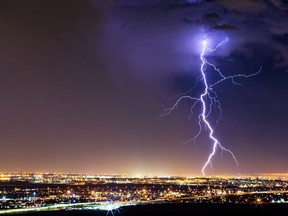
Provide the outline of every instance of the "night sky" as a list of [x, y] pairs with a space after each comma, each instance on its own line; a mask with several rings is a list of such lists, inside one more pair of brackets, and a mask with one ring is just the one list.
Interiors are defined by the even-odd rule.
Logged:
[[[230, 40], [216, 52], [206, 57], [219, 67], [225, 75], [256, 72], [263, 65], [263, 70], [258, 76], [236, 80], [243, 85], [235, 85], [228, 80], [215, 88], [222, 106], [222, 119], [216, 124], [219, 113], [216, 108], [209, 118], [222, 145], [234, 152], [240, 164], [237, 168], [230, 155], [219, 151], [213, 161], [213, 169], [207, 168], [207, 174], [243, 174], [267, 172], [288, 172], [288, 36], [288, 0], [185, 0], [93, 0], [0, 0], [0, 138], [1, 156], [0, 171], [76, 172], [80, 173], [145, 175], [149, 174], [164, 175], [201, 175], [201, 169], [213, 147], [204, 129], [196, 141], [183, 144], [198, 133], [197, 108], [195, 115], [189, 119], [191, 101], [183, 101], [178, 108], [168, 116], [158, 119], [164, 108], [172, 106], [180, 93], [188, 91], [195, 83], [200, 74], [201, 40], [205, 34], [212, 41], [219, 42], [227, 36]], [[190, 93], [199, 96], [204, 87], [200, 84]], [[210, 70], [209, 81], [217, 79]]]

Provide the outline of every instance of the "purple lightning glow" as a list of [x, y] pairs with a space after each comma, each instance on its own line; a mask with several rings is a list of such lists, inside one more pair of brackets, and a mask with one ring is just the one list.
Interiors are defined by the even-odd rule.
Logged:
[[[193, 110], [198, 103], [202, 104], [202, 110], [198, 117], [199, 121], [199, 131], [196, 136], [192, 139], [188, 140], [186, 143], [196, 139], [202, 131], [202, 123], [209, 132], [209, 137], [213, 142], [213, 146], [212, 150], [207, 159], [201, 171], [204, 177], [205, 175], [205, 171], [208, 165], [212, 166], [212, 160], [215, 155], [217, 148], [220, 148], [222, 152], [226, 152], [230, 154], [238, 167], [238, 163], [236, 158], [232, 151], [224, 147], [214, 135], [214, 130], [209, 122], [208, 118], [213, 108], [213, 104], [217, 106], [220, 111], [220, 118], [222, 111], [216, 92], [212, 88], [226, 80], [231, 80], [233, 84], [241, 85], [233, 79], [240, 77], [247, 78], [259, 74], [262, 69], [262, 65], [256, 73], [248, 74], [240, 74], [227, 76], [223, 75], [219, 68], [206, 60], [205, 55], [207, 51], [214, 52], [228, 41], [228, 36], [222, 41], [214, 48], [210, 49], [206, 40], [202, 40], [202, 50], [200, 55], [201, 65], [200, 69], [201, 73], [201, 79], [204, 86], [204, 90], [200, 97], [192, 97], [186, 94], [192, 92], [193, 88], [189, 91], [185, 93], [180, 95], [178, 100], [174, 104], [173, 106], [164, 110], [160, 117], [166, 116], [176, 109], [182, 100], [187, 99], [194, 101], [194, 103], [191, 108], [191, 112], [189, 117], [193, 114]], [[208, 84], [206, 71], [207, 67], [210, 67], [216, 72], [220, 75], [220, 79], [214, 83]], [[197, 86], [198, 80], [196, 84]]]

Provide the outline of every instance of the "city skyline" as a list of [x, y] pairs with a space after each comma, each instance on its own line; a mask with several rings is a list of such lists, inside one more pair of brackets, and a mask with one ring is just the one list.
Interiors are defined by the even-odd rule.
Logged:
[[[147, 205], [147, 209], [154, 209], [153, 215], [157, 206], [162, 209], [161, 212], [166, 212], [165, 206], [170, 208], [169, 212], [173, 211], [178, 212], [181, 205], [186, 209], [185, 211], [208, 213], [204, 210], [208, 204], [211, 212], [218, 212], [219, 208], [226, 213], [231, 210], [228, 205], [233, 205], [233, 212], [236, 207], [240, 211], [259, 213], [255, 206], [261, 205], [261, 211], [276, 213], [281, 212], [286, 208], [288, 201], [287, 199], [288, 175], [256, 176], [226, 177], [216, 177], [212, 178], [202, 177], [149, 177], [139, 178], [124, 176], [104, 176], [69, 174], [57, 174], [16, 173], [8, 175], [10, 180], [0, 178], [1, 185], [0, 192], [0, 214], [33, 213], [38, 214], [48, 212], [53, 215], [65, 211], [65, 215], [81, 210], [85, 216], [90, 211], [96, 212], [103, 211], [107, 214], [120, 213], [126, 215], [127, 211], [130, 207], [137, 209]], [[131, 215], [140, 215], [135, 213]], [[5, 174], [1, 173], [1, 177]]]
[[[287, 2], [279, 0], [256, 1], [246, 0], [241, 2], [225, 0], [165, 1], [124, 0], [108, 1], [67, 1], [36, 0], [16, 1], [1, 0], [0, 5], [0, 45], [0, 120], [1, 172], [22, 172], [77, 173], [176, 176], [202, 176], [201, 170], [211, 152], [212, 144], [204, 128], [198, 138], [189, 142], [199, 131], [198, 119], [199, 107], [193, 110], [195, 114], [189, 119], [192, 101], [184, 101], [169, 115], [159, 119], [163, 110], [172, 106], [182, 93], [189, 91], [197, 82], [201, 73], [201, 44], [206, 37], [218, 45], [226, 36], [230, 40], [215, 52], [204, 56], [227, 76], [256, 73], [262, 66], [261, 72], [255, 76], [237, 80], [242, 85], [235, 85], [228, 80], [215, 87], [222, 110], [213, 109], [209, 119], [217, 137], [223, 146], [233, 152], [239, 164], [238, 168], [231, 155], [217, 151], [212, 161], [213, 167], [207, 166], [206, 176], [226, 174], [233, 175], [259, 173], [287, 173], [288, 157], [287, 114], [288, 51]], [[207, 70], [209, 82], [214, 83], [219, 77]], [[204, 90], [201, 82], [191, 93], [198, 95]], [[221, 120], [216, 121], [221, 113]]]

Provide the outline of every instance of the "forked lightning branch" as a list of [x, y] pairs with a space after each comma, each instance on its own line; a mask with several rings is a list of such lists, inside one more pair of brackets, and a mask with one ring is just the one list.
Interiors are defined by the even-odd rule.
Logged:
[[[200, 113], [198, 116], [199, 122], [199, 131], [195, 137], [187, 141], [195, 140], [202, 132], [204, 127], [208, 133], [212, 144], [212, 148], [210, 154], [209, 154], [205, 163], [202, 168], [202, 173], [205, 177], [205, 171], [209, 165], [212, 167], [212, 160], [216, 153], [218, 149], [231, 155], [235, 162], [238, 167], [237, 160], [233, 152], [227, 148], [222, 145], [214, 134], [214, 130], [212, 125], [210, 122], [209, 117], [212, 112], [214, 106], [215, 107], [219, 108], [220, 114], [222, 113], [220, 101], [218, 99], [217, 93], [214, 88], [216, 86], [220, 84], [225, 81], [229, 80], [236, 85], [240, 85], [236, 79], [241, 77], [244, 78], [248, 78], [259, 74], [262, 69], [262, 65], [256, 73], [246, 74], [224, 75], [218, 67], [210, 62], [205, 57], [208, 52], [212, 53], [216, 52], [219, 48], [223, 46], [229, 41], [228, 36], [222, 41], [215, 46], [211, 48], [209, 41], [205, 35], [204, 40], [201, 41], [202, 45], [200, 56], [201, 63], [200, 70], [201, 75], [200, 80], [204, 86], [201, 94], [197, 97], [193, 97], [188, 94], [192, 92], [189, 91], [181, 95], [171, 107], [165, 109], [160, 116], [160, 118], [168, 115], [176, 109], [183, 100], [189, 100], [193, 101], [191, 108], [190, 116], [195, 112], [194, 109], [196, 109], [196, 105], [199, 104], [201, 108]], [[208, 71], [211, 73], [213, 72], [219, 74], [219, 79], [212, 83], [208, 82], [207, 76], [209, 76]]]

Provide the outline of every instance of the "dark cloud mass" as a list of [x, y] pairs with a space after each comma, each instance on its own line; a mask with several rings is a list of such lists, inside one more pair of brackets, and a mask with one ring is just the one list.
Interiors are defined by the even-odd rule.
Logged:
[[[234, 165], [229, 155], [219, 153], [213, 162], [214, 170], [208, 170], [208, 174], [263, 172], [287, 172], [287, 126], [288, 116], [287, 112], [288, 52], [288, 2], [284, 0], [141, 0], [40, 0], [0, 0], [0, 143], [2, 155], [0, 171], [31, 171], [113, 173], [175, 175], [199, 175], [201, 168], [211, 149], [211, 145], [204, 132], [195, 143], [182, 144], [198, 132], [197, 116], [188, 119], [191, 104], [185, 101], [169, 116], [158, 121], [157, 117], [165, 107], [171, 106], [179, 93], [189, 90], [199, 78], [200, 53], [204, 36], [213, 46], [227, 36], [230, 40], [215, 53], [206, 56], [215, 64], [226, 74], [247, 73], [256, 72], [262, 64], [264, 69], [259, 76], [240, 81], [241, 86], [232, 85], [229, 81], [215, 88], [222, 103], [223, 115], [218, 125], [214, 124], [216, 133], [224, 146], [232, 150], [239, 160], [239, 169]], [[192, 93], [197, 95], [202, 89], [201, 83]], [[214, 112], [211, 117], [212, 122], [216, 121], [218, 113]], [[208, 79], [217, 79], [213, 74]]]
[[[227, 32], [237, 30], [236, 32], [230, 34], [233, 38], [234, 45], [231, 52], [236, 49], [240, 49], [250, 43], [260, 43], [270, 54], [275, 53], [280, 56], [274, 59], [277, 66], [282, 67], [287, 67], [288, 62], [288, 58], [286, 50], [288, 45], [285, 42], [285, 36], [288, 32], [287, 22], [288, 18], [288, 6], [286, 1], [276, 0], [263, 0], [255, 1], [251, 0], [235, 1], [226, 0], [208, 1], [149, 1], [142, 0], [136, 1], [123, 0], [119, 2], [124, 6], [139, 6], [133, 10], [122, 7], [118, 8], [116, 14], [111, 13], [112, 17], [116, 15], [119, 21], [119, 12], [127, 10], [124, 15], [120, 19], [126, 19], [127, 24], [138, 26], [139, 22], [144, 21], [146, 16], [148, 22], [169, 28], [175, 28], [179, 27], [177, 21], [181, 20], [191, 24], [189, 31], [196, 30], [198, 33], [202, 27], [204, 32], [223, 31]], [[134, 19], [125, 18], [130, 12]], [[164, 21], [158, 18], [168, 19], [166, 23], [161, 23]], [[142, 21], [136, 18], [141, 16]], [[134, 18], [134, 13], [139, 14]], [[284, 38], [283, 40], [279, 40], [279, 38]], [[165, 9], [165, 14], [162, 13]], [[148, 28], [152, 27], [149, 24]]]

